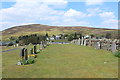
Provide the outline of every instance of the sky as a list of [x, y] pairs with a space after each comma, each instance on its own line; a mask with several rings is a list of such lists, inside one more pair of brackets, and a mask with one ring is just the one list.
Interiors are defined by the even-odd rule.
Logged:
[[118, 27], [118, 2], [107, 2], [104, 0], [85, 0], [81, 2], [82, 1], [77, 1], [59, 0], [60, 1], [52, 0], [7, 0], [9, 1], [2, 0], [0, 3], [0, 18], [1, 16], [0, 23], [0, 31], [16, 26], [22, 25], [33, 24], [41, 24], [55, 26], [84, 26], [100, 28], [104, 28], [117, 29]]

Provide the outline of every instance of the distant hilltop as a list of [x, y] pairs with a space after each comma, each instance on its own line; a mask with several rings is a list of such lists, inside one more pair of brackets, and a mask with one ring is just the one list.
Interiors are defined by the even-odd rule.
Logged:
[[33, 33], [38, 34], [45, 34], [46, 32], [51, 35], [55, 34], [59, 34], [64, 32], [65, 33], [80, 32], [84, 34], [103, 34], [108, 32], [111, 33], [117, 33], [117, 29], [113, 29], [101, 28], [96, 28], [81, 26], [51, 26], [39, 24], [32, 24], [28, 25], [25, 25], [17, 26], [10, 28], [7, 29], [2, 31], [3, 39], [8, 37], [9, 36], [18, 36], [28, 34], [35, 34]]

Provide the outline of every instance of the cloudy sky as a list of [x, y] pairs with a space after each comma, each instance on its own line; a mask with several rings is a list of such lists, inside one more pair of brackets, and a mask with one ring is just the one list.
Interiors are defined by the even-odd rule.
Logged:
[[[60, 0], [56, 2], [56, 0], [5, 0], [7, 1], [3, 0], [0, 3], [0, 5], [3, 5], [0, 8], [0, 15], [2, 18], [0, 21], [0, 30], [2, 30], [18, 25], [35, 24], [41, 24], [57, 26], [85, 26], [101, 28], [108, 28], [117, 29], [118, 13], [118, 2], [106, 2], [103, 0], [87, 0], [83, 2], [79, 1], [74, 1]], [[96, 1], [98, 2], [95, 2]]]

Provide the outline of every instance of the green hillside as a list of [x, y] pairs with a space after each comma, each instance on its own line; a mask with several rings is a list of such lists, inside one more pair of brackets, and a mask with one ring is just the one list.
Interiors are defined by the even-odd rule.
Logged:
[[80, 32], [85, 35], [88, 34], [92, 34], [101, 35], [107, 33], [107, 32], [112, 33], [115, 35], [117, 35], [117, 30], [113, 29], [98, 28], [87, 27], [81, 26], [52, 26], [37, 24], [30, 24], [32, 25], [28, 25], [16, 26], [2, 31], [3, 42], [4, 41], [10, 40], [8, 39], [12, 36], [13, 37], [17, 37], [23, 35], [24, 35], [28, 34], [26, 35], [31, 34], [40, 34], [42, 35], [46, 33], [46, 32], [50, 35], [63, 33], [63, 32], [68, 34], [76, 32]]

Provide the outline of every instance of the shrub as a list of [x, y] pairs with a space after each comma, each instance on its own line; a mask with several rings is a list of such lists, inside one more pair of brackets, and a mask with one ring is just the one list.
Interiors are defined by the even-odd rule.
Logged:
[[34, 59], [35, 58], [31, 57], [27, 60], [28, 62], [28, 64], [30, 64], [34, 63]]
[[27, 64], [26, 60], [21, 60], [20, 63], [21, 61], [22, 65], [26, 65]]
[[120, 58], [120, 50], [119, 50], [114, 53], [115, 56]]

